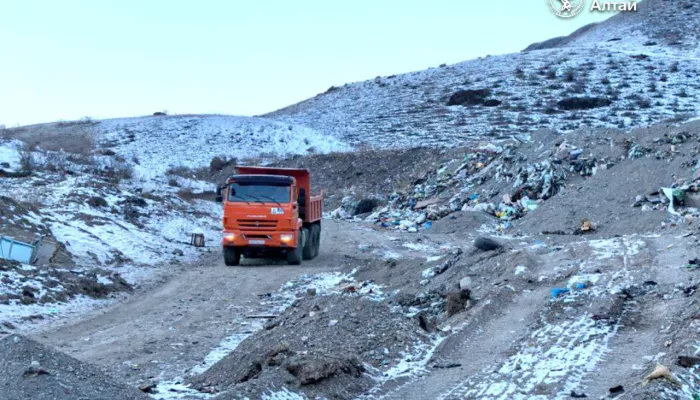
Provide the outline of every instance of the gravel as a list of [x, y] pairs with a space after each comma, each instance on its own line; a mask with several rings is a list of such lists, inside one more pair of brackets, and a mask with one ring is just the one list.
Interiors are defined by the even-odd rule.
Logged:
[[237, 349], [203, 374], [192, 379], [194, 386], [201, 389], [213, 387], [218, 391], [226, 391], [219, 399], [233, 399], [245, 396], [256, 398], [260, 396], [262, 388], [285, 386], [304, 393], [311, 398], [318, 396], [330, 398], [352, 398], [372, 387], [374, 381], [370, 376], [384, 372], [396, 364], [404, 352], [412, 353], [418, 346], [427, 342], [428, 338], [420, 329], [418, 322], [398, 313], [391, 312], [386, 304], [351, 295], [338, 296], [308, 297], [302, 300], [283, 315], [269, 322], [264, 330], [259, 332], [242, 342]]
[[3, 400], [62, 400], [66, 399], [79, 400], [149, 399], [149, 397], [136, 389], [116, 381], [96, 367], [54, 350], [24, 336], [12, 335], [0, 340], [0, 390]]

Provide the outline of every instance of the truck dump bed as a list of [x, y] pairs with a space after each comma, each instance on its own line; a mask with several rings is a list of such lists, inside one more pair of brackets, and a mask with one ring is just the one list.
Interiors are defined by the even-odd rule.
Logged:
[[312, 223], [321, 220], [322, 214], [323, 193], [315, 195], [311, 195], [310, 174], [309, 169], [276, 168], [237, 166], [236, 169], [238, 174], [265, 175], [277, 175], [293, 177], [296, 181], [297, 187], [297, 197], [299, 200], [300, 213], [305, 217], [303, 219], [304, 223]]

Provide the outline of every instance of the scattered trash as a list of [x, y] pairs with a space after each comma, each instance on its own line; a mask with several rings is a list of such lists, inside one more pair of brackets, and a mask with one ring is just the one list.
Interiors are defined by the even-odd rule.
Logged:
[[656, 368], [648, 375], [643, 379], [642, 384], [645, 385], [649, 383], [650, 381], [658, 379], [665, 379], [671, 383], [675, 385], [681, 386], [681, 383], [677, 379], [671, 372], [669, 368], [661, 364], [657, 364]]
[[692, 296], [696, 291], [697, 289], [697, 285], [693, 285], [683, 289], [684, 294], [688, 297]]
[[553, 300], [560, 296], [562, 294], [564, 294], [570, 292], [570, 289], [566, 288], [553, 288], [551, 291], [551, 296]]
[[29, 367], [27, 369], [23, 374], [24, 377], [30, 377], [42, 375], [49, 375], [51, 374], [47, 371], [42, 367], [41, 367], [39, 362], [35, 360], [31, 362]]
[[472, 281], [470, 277], [464, 277], [466, 278], [462, 278], [459, 283], [459, 286], [461, 290], [466, 290], [470, 288]]
[[20, 262], [26, 264], [33, 264], [37, 261], [39, 248], [40, 248], [43, 239], [41, 237], [32, 243], [27, 243], [16, 240], [10, 237], [0, 235], [0, 259], [6, 259]]
[[687, 269], [692, 270], [698, 270], [696, 269], [700, 268], [700, 259], [698, 258], [694, 258], [696, 259], [689, 260], [687, 265], [686, 266]]
[[582, 219], [580, 227], [573, 233], [578, 234], [586, 234], [594, 232], [596, 230], [593, 224], [590, 220], [586, 219]]
[[192, 233], [191, 237], [190, 244], [191, 245], [195, 247], [204, 247], [205, 245], [205, 239], [203, 234], [195, 232], [196, 233]]

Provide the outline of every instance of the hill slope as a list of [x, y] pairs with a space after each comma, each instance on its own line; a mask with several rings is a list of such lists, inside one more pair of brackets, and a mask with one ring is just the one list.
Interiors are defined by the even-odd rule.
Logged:
[[[7, 130], [11, 137], [28, 138], [42, 148], [58, 143], [63, 146], [67, 143], [66, 137], [76, 138], [81, 135], [101, 147], [108, 147], [129, 161], [136, 160], [140, 167], [139, 172], [161, 175], [172, 167], [184, 167], [195, 168], [208, 166], [213, 156], [246, 158], [269, 154], [277, 155], [300, 154], [347, 150], [348, 146], [337, 140], [327, 138], [322, 132], [286, 123], [258, 118], [216, 115], [179, 115], [175, 116], [152, 116], [91, 121], [62, 122], [21, 127]], [[79, 143], [71, 147], [81, 147]]]
[[638, 4], [637, 12], [622, 12], [601, 23], [588, 25], [566, 37], [553, 41], [548, 41], [532, 45], [527, 50], [560, 47], [568, 47], [595, 46], [603, 48], [628, 49], [637, 49], [645, 46], [647, 51], [667, 53], [672, 53], [682, 57], [698, 57], [700, 51], [698, 47], [698, 37], [700, 37], [700, 20], [688, 16], [700, 10], [698, 5], [691, 0], [676, 0], [672, 1], [658, 0], [646, 0]]
[[565, 46], [515, 54], [482, 58], [443, 67], [332, 87], [326, 93], [266, 115], [277, 120], [308, 126], [351, 143], [365, 143], [381, 147], [400, 147], [412, 145], [452, 145], [488, 135], [496, 136], [523, 133], [544, 127], [567, 131], [583, 127], [614, 127], [628, 129], [670, 119], [683, 119], [698, 112], [698, 89], [696, 84], [700, 65], [697, 42], [698, 21], [686, 18], [690, 2], [666, 2], [653, 0], [639, 5], [639, 11], [616, 16], [603, 23], [582, 28], [570, 37], [557, 39], [541, 47]]

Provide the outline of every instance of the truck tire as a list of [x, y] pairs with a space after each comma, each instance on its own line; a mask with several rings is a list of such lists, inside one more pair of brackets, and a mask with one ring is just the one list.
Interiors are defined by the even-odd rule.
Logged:
[[321, 227], [320, 223], [319, 223], [312, 225], [311, 231], [311, 235], [313, 243], [313, 258], [317, 257], [319, 253], [320, 248], [321, 234]]
[[311, 232], [308, 228], [304, 228], [303, 231], [305, 241], [303, 247], [303, 259], [308, 260], [313, 259], [314, 255], [314, 242], [315, 242], [312, 229]]
[[241, 255], [237, 249], [233, 247], [225, 246], [223, 249], [225, 265], [230, 266], [236, 266], [240, 265], [240, 261]]
[[303, 231], [299, 231], [296, 248], [291, 251], [287, 252], [286, 256], [288, 264], [293, 265], [301, 265], [303, 254], [303, 242], [302, 238], [303, 234]]

